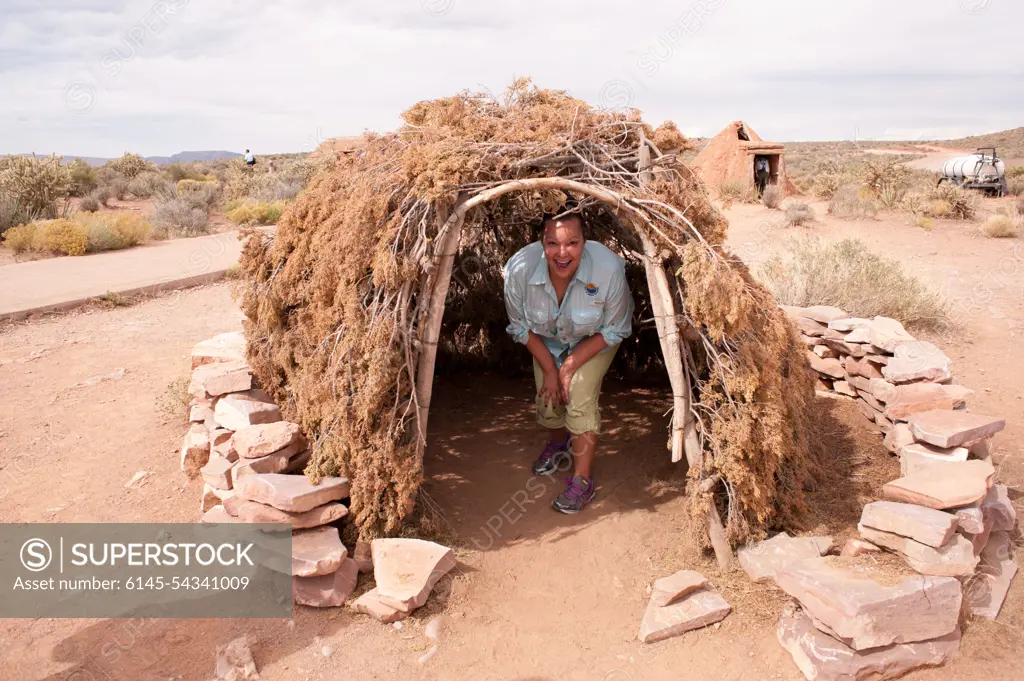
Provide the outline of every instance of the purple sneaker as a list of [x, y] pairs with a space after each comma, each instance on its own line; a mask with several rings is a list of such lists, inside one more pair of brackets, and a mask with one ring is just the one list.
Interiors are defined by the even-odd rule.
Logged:
[[549, 441], [540, 455], [531, 468], [534, 475], [548, 475], [558, 470], [565, 470], [571, 462], [572, 458], [571, 449], [571, 437], [561, 442]]
[[567, 489], [554, 500], [552, 504], [554, 509], [566, 514], [574, 514], [579, 512], [583, 506], [593, 500], [595, 493], [595, 488], [592, 477], [589, 481], [581, 475], [566, 479]]

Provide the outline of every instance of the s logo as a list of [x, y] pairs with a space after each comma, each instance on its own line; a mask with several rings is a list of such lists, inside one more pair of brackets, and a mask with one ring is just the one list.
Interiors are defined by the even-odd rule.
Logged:
[[587, 295], [592, 297], [598, 295], [599, 289], [596, 285], [592, 283], [588, 283], [585, 288]]

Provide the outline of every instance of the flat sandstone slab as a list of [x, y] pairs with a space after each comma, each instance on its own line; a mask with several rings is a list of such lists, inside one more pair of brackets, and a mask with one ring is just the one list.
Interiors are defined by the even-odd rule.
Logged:
[[952, 376], [951, 360], [938, 347], [928, 341], [910, 341], [899, 344], [894, 351], [894, 356], [882, 370], [883, 377], [894, 383], [907, 383], [918, 380], [937, 381], [949, 380]]
[[963, 411], [941, 410], [932, 410], [910, 416], [907, 420], [913, 434], [918, 441], [945, 448], [955, 447], [990, 436], [1002, 430], [1005, 426], [1005, 420]]
[[941, 665], [947, 661], [959, 650], [961, 635], [959, 628], [944, 636], [935, 639], [907, 644], [898, 644], [862, 651], [855, 650], [815, 628], [810, 619], [797, 605], [791, 603], [784, 606], [776, 630], [778, 641], [791, 655], [798, 668], [809, 681], [862, 681], [893, 678], [920, 667]]
[[641, 642], [650, 643], [679, 635], [688, 631], [708, 626], [724, 619], [731, 611], [731, 606], [718, 594], [705, 588], [692, 593], [681, 600], [667, 606], [661, 607], [655, 605], [653, 599], [649, 602], [638, 633], [638, 638]]
[[261, 395], [262, 391], [251, 390], [240, 393], [233, 393], [225, 395], [218, 399], [214, 409], [214, 416], [218, 424], [227, 429], [237, 431], [249, 426], [276, 422], [281, 420], [280, 410], [276, 404], [264, 400]]
[[330, 524], [346, 516], [347, 508], [341, 503], [331, 502], [304, 512], [295, 513], [285, 511], [260, 503], [252, 501], [244, 501], [237, 508], [236, 516], [243, 522], [250, 523], [289, 523], [293, 529], [305, 529]]
[[915, 504], [941, 510], [973, 504], [983, 499], [988, 492], [994, 470], [990, 462], [977, 460], [970, 460], [962, 462], [951, 462], [939, 467], [929, 468], [911, 475], [889, 482], [883, 486], [883, 494], [887, 499]]
[[863, 509], [860, 523], [874, 529], [897, 534], [914, 540], [932, 547], [939, 547], [947, 543], [956, 531], [957, 520], [955, 515], [919, 505], [896, 502], [880, 501], [867, 504]]
[[243, 331], [218, 334], [214, 337], [200, 342], [195, 345], [191, 353], [192, 369], [210, 363], [234, 361], [245, 361], [246, 341]]
[[917, 572], [927, 575], [953, 577], [963, 577], [971, 575], [978, 563], [972, 542], [961, 534], [954, 534], [950, 541], [938, 548], [931, 547], [904, 536], [867, 527], [862, 524], [858, 528], [863, 538], [872, 543], [889, 549], [898, 553]]
[[189, 389], [190, 394], [197, 397], [212, 397], [234, 392], [246, 391], [252, 388], [252, 377], [248, 366], [243, 360], [201, 365], [193, 371]]
[[274, 453], [297, 443], [303, 446], [301, 429], [297, 424], [286, 421], [279, 421], [271, 423], [259, 424], [241, 428], [235, 432], [232, 438], [232, 446], [241, 458], [260, 458]]
[[974, 392], [961, 386], [947, 385], [926, 382], [903, 385], [898, 386], [887, 402], [885, 410], [886, 416], [894, 420], [905, 420], [913, 414], [936, 410], [952, 410], [963, 405]]
[[340, 566], [334, 573], [311, 577], [300, 577], [296, 576], [292, 577], [293, 595], [293, 602], [297, 604], [315, 607], [335, 607], [343, 605], [351, 594], [355, 587], [358, 575], [358, 568], [354, 560], [345, 557]]
[[708, 584], [708, 579], [701, 574], [691, 570], [681, 570], [674, 574], [654, 581], [651, 597], [651, 602], [660, 607], [666, 606], [684, 596], [704, 587]]
[[407, 613], [392, 607], [382, 602], [379, 597], [378, 590], [374, 588], [358, 597], [350, 605], [353, 611], [371, 616], [383, 623], [391, 623], [405, 619], [408, 615]]
[[349, 496], [350, 490], [347, 478], [333, 477], [322, 478], [319, 484], [314, 485], [303, 475], [269, 474], [247, 475], [240, 480], [236, 481], [235, 490], [242, 499], [259, 502], [284, 511], [297, 512], [308, 511], [332, 501], [337, 501]]
[[373, 539], [371, 546], [377, 597], [383, 603], [404, 612], [409, 612], [425, 603], [434, 585], [457, 564], [454, 554], [450, 548], [425, 540], [406, 538]]
[[333, 527], [322, 527], [313, 529], [294, 532], [292, 536], [292, 576], [308, 577], [331, 574], [339, 569], [343, 560], [347, 559], [347, 551], [340, 539], [338, 529]]
[[747, 545], [737, 551], [738, 562], [751, 580], [761, 583], [773, 581], [777, 573], [795, 562], [824, 555], [832, 546], [832, 537], [790, 537], [787, 533], [782, 532], [766, 540]]
[[798, 600], [807, 612], [830, 629], [849, 646], [857, 650], [928, 640], [950, 634], [957, 628], [961, 602], [961, 587], [959, 581], [951, 577], [908, 576], [895, 583], [865, 559], [843, 559], [819, 558], [798, 562], [777, 575], [776, 582], [782, 590]]

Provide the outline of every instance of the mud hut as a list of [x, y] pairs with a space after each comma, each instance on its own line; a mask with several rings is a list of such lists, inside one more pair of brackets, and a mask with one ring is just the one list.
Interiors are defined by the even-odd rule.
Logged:
[[[723, 246], [726, 226], [696, 175], [661, 148], [687, 148], [687, 142], [671, 122], [654, 129], [636, 111], [610, 114], [560, 91], [540, 90], [526, 80], [515, 82], [503, 97], [471, 93], [415, 104], [403, 114], [404, 126], [390, 134], [369, 136], [363, 148], [318, 175], [281, 219], [276, 234], [251, 234], [242, 257], [249, 362], [257, 378], [314, 443], [307, 476], [344, 475], [352, 481], [350, 517], [361, 540], [396, 533], [413, 510], [421, 481], [435, 369], [440, 365], [494, 366], [507, 358], [501, 267], [514, 252], [534, 239], [542, 216], [572, 201], [586, 217], [590, 238], [603, 242], [624, 256], [637, 308], [636, 325], [651, 331], [635, 334], [618, 358], [634, 371], [655, 368], [668, 374], [673, 412], [667, 447], [674, 462], [686, 460], [692, 527], [726, 564], [733, 544], [764, 535], [768, 528], [798, 526], [805, 511], [804, 492], [815, 470], [805, 429], [813, 388], [801, 341], [770, 295]], [[469, 285], [451, 287], [454, 268]]]
[[769, 185], [778, 185], [784, 196], [797, 194], [796, 188], [786, 171], [785, 162], [785, 149], [782, 143], [763, 141], [744, 121], [734, 121], [708, 142], [692, 161], [692, 166], [706, 185], [713, 188], [727, 181], [737, 181], [753, 187], [754, 181], [754, 170], [756, 159], [763, 157], [769, 162]]

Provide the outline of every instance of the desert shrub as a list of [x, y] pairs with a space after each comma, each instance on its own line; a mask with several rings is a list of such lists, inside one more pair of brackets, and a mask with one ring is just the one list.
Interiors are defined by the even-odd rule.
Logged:
[[904, 163], [904, 158], [889, 158], [880, 156], [876, 158], [868, 158], [864, 160], [859, 173], [861, 181], [869, 189], [880, 204], [886, 208], [891, 210], [900, 204], [911, 185], [912, 172]]
[[36, 223], [28, 223], [11, 227], [6, 230], [4, 234], [4, 246], [17, 254], [27, 251], [32, 250], [38, 228]]
[[168, 419], [187, 420], [188, 410], [192, 397], [189, 391], [190, 376], [183, 376], [170, 381], [165, 390], [156, 400], [156, 406]]
[[70, 195], [79, 197], [84, 196], [97, 187], [97, 178], [95, 170], [86, 162], [80, 159], [76, 159], [68, 165], [70, 173], [71, 188], [70, 189]]
[[1015, 178], [1024, 177], [1024, 166], [1009, 166], [1004, 168], [1004, 176], [1007, 178]]
[[[931, 189], [928, 198], [934, 202], [932, 214], [936, 217], [946, 217], [955, 219], [968, 220], [973, 219], [976, 215], [981, 202], [977, 192], [958, 187], [947, 181]], [[938, 205], [940, 201], [949, 204], [945, 214], [939, 214], [937, 209], [947, 207]]]
[[821, 200], [830, 200], [838, 189], [852, 180], [852, 172], [838, 159], [827, 159], [817, 163], [813, 172], [810, 189], [814, 196]]
[[847, 239], [837, 242], [824, 242], [820, 239], [804, 237], [788, 240], [784, 254], [776, 255], [757, 269], [755, 275], [770, 288], [779, 302], [795, 306], [830, 305], [842, 308], [852, 316], [869, 318], [878, 315], [894, 318], [914, 329], [938, 329], [948, 323], [948, 306], [945, 300], [903, 269], [899, 262], [875, 254], [862, 242], [856, 239]]
[[155, 166], [151, 163], [139, 155], [129, 152], [125, 152], [122, 156], [109, 162], [108, 165], [117, 172], [129, 179], [134, 178], [144, 172], [151, 171], [155, 171]]
[[162, 194], [167, 194], [173, 191], [172, 186], [159, 172], [147, 171], [138, 174], [128, 181], [126, 188], [127, 193], [137, 198], [141, 199], [150, 198]]
[[913, 225], [921, 228], [927, 231], [931, 231], [934, 227], [934, 221], [930, 218], [926, 217], [923, 215], [917, 215], [912, 222]]
[[232, 159], [227, 171], [227, 180], [226, 187], [229, 198], [239, 198], [254, 197], [262, 190], [272, 185], [274, 178], [268, 174], [266, 167], [262, 165], [251, 167], [247, 166], [242, 159]]
[[0, 158], [0, 191], [16, 199], [27, 211], [47, 217], [56, 217], [56, 204], [57, 200], [67, 197], [71, 189], [71, 171], [61, 163], [61, 158], [55, 155], [48, 157], [39, 157], [33, 156], [9, 156]]
[[1015, 208], [1019, 213], [1024, 214], [1024, 195], [1018, 196], [1014, 204]]
[[73, 220], [85, 230], [87, 242], [87, 252], [93, 252], [123, 249], [141, 244], [148, 239], [151, 229], [149, 223], [137, 214], [126, 212], [105, 212], [97, 214], [77, 214]]
[[106, 206], [113, 193], [111, 187], [107, 186], [99, 187], [90, 193], [90, 197], [94, 199], [99, 203]]
[[183, 198], [190, 202], [193, 206], [207, 210], [215, 205], [219, 198], [219, 189], [216, 182], [204, 181], [198, 181], [186, 179], [177, 182], [177, 193], [180, 198]]
[[249, 224], [269, 225], [277, 223], [287, 204], [283, 201], [266, 202], [262, 201], [247, 201], [227, 212], [227, 217], [232, 223], [240, 225]]
[[79, 210], [87, 212], [97, 212], [100, 208], [100, 201], [95, 197], [90, 195], [83, 198], [78, 205]]
[[858, 219], [873, 218], [877, 213], [878, 207], [873, 198], [863, 196], [859, 188], [855, 185], [844, 185], [835, 192], [828, 205], [828, 213], [842, 219]]
[[267, 186], [260, 189], [253, 198], [263, 201], [272, 202], [282, 200], [293, 200], [302, 190], [305, 186], [297, 182], [286, 182], [279, 180], [274, 180]]
[[57, 219], [40, 221], [35, 223], [37, 231], [32, 246], [34, 250], [73, 256], [82, 255], [87, 252], [88, 241], [85, 229], [71, 220], [61, 218]]
[[924, 213], [931, 217], [940, 218], [947, 217], [952, 210], [952, 205], [950, 202], [943, 199], [929, 199], [925, 206]]
[[17, 197], [11, 195], [4, 192], [0, 192], [0, 236], [2, 236], [11, 228], [31, 222], [39, 217], [38, 213], [33, 212], [28, 206]]
[[188, 164], [176, 163], [172, 163], [164, 169], [167, 175], [173, 183], [178, 183], [184, 180], [202, 181], [204, 177], [203, 173], [198, 170], [195, 166]]
[[996, 214], [989, 217], [982, 225], [982, 231], [987, 237], [994, 238], [1004, 238], [1015, 237], [1019, 234], [1017, 227], [1009, 216]]
[[208, 214], [206, 210], [196, 206], [186, 198], [174, 197], [160, 200], [154, 204], [154, 209], [151, 218], [154, 229], [154, 235], [158, 238], [169, 238], [197, 236], [208, 233]]
[[778, 185], [769, 185], [762, 193], [761, 201], [766, 208], [773, 209], [778, 209], [782, 199], [781, 191]]
[[785, 209], [785, 214], [788, 224], [792, 226], [801, 226], [814, 220], [814, 211], [807, 203], [795, 201], [789, 204]]
[[1024, 177], [1016, 177], [1014, 178], [1007, 178], [1007, 189], [1009, 194], [1019, 197], [1024, 196]]

